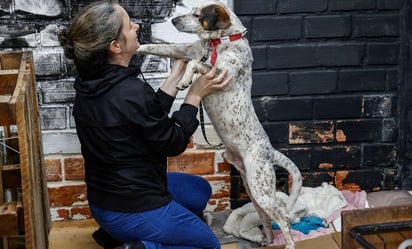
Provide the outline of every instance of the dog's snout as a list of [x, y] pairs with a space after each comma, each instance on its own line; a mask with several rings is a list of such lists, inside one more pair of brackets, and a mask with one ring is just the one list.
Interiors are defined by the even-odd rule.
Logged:
[[171, 20], [173, 25], [176, 25], [178, 22], [178, 18], [180, 17], [176, 17]]
[[178, 17], [173, 18], [171, 21], [173, 25], [177, 30], [185, 32], [183, 31], [185, 31], [183, 27], [182, 26], [182, 16], [178, 16]]

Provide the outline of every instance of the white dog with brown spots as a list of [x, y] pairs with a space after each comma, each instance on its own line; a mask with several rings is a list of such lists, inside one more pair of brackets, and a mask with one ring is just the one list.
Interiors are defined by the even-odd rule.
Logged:
[[[252, 104], [251, 96], [253, 56], [248, 41], [245, 37], [246, 29], [236, 15], [225, 5], [218, 1], [209, 1], [192, 10], [189, 14], [177, 17], [172, 20], [173, 25], [181, 32], [197, 34], [200, 40], [189, 44], [155, 44], [141, 45], [137, 52], [143, 54], [149, 54], [173, 58], [181, 58], [190, 60], [183, 78], [177, 85], [177, 89], [184, 89], [189, 86], [195, 73], [206, 74], [215, 63], [218, 70], [227, 69], [232, 78], [232, 82], [224, 90], [212, 94], [202, 99], [207, 113], [218, 135], [225, 147], [224, 158], [239, 170], [244, 186], [260, 217], [264, 226], [266, 239], [261, 240], [263, 245], [269, 245], [273, 240], [271, 221], [275, 221], [281, 229], [284, 235], [287, 249], [294, 249], [294, 242], [291, 236], [288, 218], [288, 213], [293, 207], [300, 193], [302, 182], [301, 175], [296, 165], [287, 157], [273, 148], [268, 137], [259, 121]], [[274, 165], [285, 168], [290, 174], [293, 179], [288, 202], [284, 203], [276, 198], [276, 175]]]

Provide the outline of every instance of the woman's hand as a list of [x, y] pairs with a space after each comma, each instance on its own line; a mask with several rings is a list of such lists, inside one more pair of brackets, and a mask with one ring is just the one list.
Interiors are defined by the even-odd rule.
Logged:
[[184, 103], [191, 104], [198, 107], [200, 104], [201, 99], [208, 95], [221, 90], [227, 86], [230, 82], [232, 78], [231, 76], [227, 74], [228, 70], [224, 69], [220, 74], [216, 76], [216, 72], [217, 70], [215, 65], [208, 73], [204, 75], [197, 78], [191, 85], [185, 99]]
[[188, 61], [181, 59], [175, 59], [174, 61], [173, 59], [172, 69], [170, 74], [166, 80], [161, 87], [161, 90], [169, 95], [174, 97], [176, 96], [178, 91], [176, 88], [177, 82], [179, 82], [185, 72]]

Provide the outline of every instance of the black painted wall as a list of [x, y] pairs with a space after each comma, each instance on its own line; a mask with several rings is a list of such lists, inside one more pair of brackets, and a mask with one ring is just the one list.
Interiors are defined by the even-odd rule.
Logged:
[[[372, 191], [399, 188], [412, 189], [412, 122], [410, 78], [411, 71], [408, 45], [410, 41], [412, 24], [409, 18], [411, 3], [405, 0], [257, 0], [234, 0], [234, 9], [248, 29], [248, 37], [254, 53], [253, 76], [254, 80], [252, 94], [256, 111], [274, 146], [289, 156], [301, 168], [305, 186], [319, 186], [322, 181], [334, 184], [340, 189], [348, 189]], [[240, 196], [235, 192], [241, 188], [235, 175], [232, 184], [239, 187], [232, 190], [232, 197]]]
[[401, 78], [402, 82], [400, 88], [399, 98], [400, 112], [400, 122], [401, 138], [399, 139], [400, 151], [400, 156], [399, 163], [401, 166], [400, 179], [402, 183], [401, 186], [405, 189], [412, 190], [412, 98], [410, 97], [412, 92], [412, 60], [411, 55], [412, 49], [411, 45], [412, 39], [412, 2], [406, 0], [403, 11], [404, 14], [402, 40], [403, 44], [401, 53], [403, 64], [402, 63], [403, 74], [401, 74]]

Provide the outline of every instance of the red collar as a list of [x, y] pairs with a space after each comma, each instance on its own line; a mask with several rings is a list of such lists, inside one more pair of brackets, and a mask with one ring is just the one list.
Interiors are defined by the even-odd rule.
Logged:
[[242, 38], [246, 32], [242, 32], [244, 33], [239, 33], [223, 37], [217, 39], [209, 40], [209, 45], [210, 45], [212, 49], [212, 53], [210, 61], [212, 65], [214, 65], [216, 61], [217, 57], [217, 51], [216, 47], [220, 44], [222, 43], [226, 43], [230, 42], [235, 41]]

